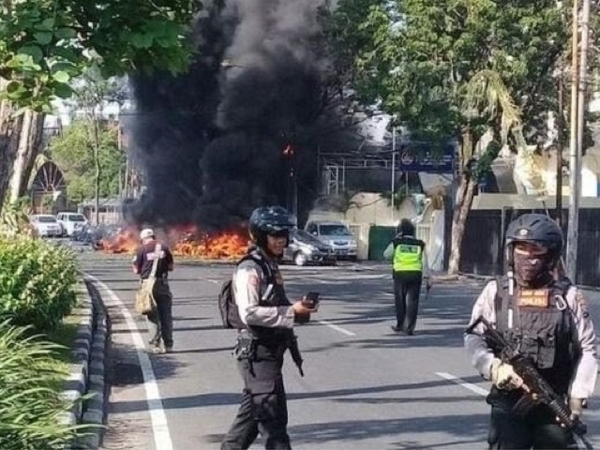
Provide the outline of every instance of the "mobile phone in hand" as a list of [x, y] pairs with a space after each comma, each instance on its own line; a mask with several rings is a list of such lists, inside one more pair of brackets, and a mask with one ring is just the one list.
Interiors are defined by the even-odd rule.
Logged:
[[316, 292], [308, 292], [306, 295], [304, 301], [303, 299], [303, 304], [309, 308], [313, 308], [319, 303], [319, 299], [320, 293]]

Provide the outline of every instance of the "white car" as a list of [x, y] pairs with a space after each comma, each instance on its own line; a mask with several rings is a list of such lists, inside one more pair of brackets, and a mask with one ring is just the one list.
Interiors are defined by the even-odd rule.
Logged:
[[58, 222], [55, 216], [51, 215], [46, 215], [40, 214], [30, 216], [30, 220], [31, 224], [35, 229], [39, 236], [46, 237], [59, 237], [63, 234], [61, 225]]
[[56, 218], [58, 222], [62, 227], [63, 234], [68, 236], [72, 236], [75, 231], [80, 229], [84, 227], [88, 222], [85, 216], [82, 214], [70, 212], [62, 212], [57, 214]]

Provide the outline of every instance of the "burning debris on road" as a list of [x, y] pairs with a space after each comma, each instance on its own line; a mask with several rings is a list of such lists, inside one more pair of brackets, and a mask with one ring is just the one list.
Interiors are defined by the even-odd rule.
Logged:
[[[246, 232], [238, 231], [221, 232], [210, 234], [203, 233], [195, 226], [190, 225], [168, 228], [164, 234], [159, 233], [159, 237], [165, 241], [170, 248], [174, 256], [198, 259], [238, 259], [246, 253], [249, 245], [249, 239]], [[139, 246], [139, 230], [134, 227], [126, 227], [111, 236], [106, 236], [100, 240], [96, 248], [104, 252], [114, 254], [135, 254]]]

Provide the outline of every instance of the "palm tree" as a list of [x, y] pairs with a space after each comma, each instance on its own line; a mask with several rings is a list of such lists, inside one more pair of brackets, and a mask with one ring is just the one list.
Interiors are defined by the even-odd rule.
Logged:
[[466, 86], [466, 92], [464, 100], [464, 110], [467, 117], [472, 119], [486, 116], [491, 120], [500, 120], [501, 141], [503, 145], [507, 142], [508, 134], [516, 128], [521, 128], [521, 113], [520, 109], [514, 102], [509, 92], [500, 75], [496, 72], [492, 70], [482, 70], [474, 75]]
[[[507, 145], [509, 133], [515, 138], [519, 158], [524, 167], [532, 167], [533, 156], [528, 149], [522, 130], [521, 111], [514, 101], [500, 75], [492, 70], [482, 70], [474, 75], [469, 81], [466, 86], [462, 109], [463, 114], [470, 122], [477, 119], [486, 118], [499, 126], [501, 145]], [[473, 159], [474, 140], [472, 131], [468, 125], [463, 131], [462, 142], [462, 160], [465, 167], [457, 195], [457, 204], [454, 211], [451, 244], [451, 250], [448, 271], [450, 275], [458, 274], [465, 223], [474, 197], [477, 180], [472, 176], [468, 166]]]

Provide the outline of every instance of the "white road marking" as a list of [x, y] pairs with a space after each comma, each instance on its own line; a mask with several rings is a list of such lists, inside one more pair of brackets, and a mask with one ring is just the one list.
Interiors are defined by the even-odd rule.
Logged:
[[325, 320], [316, 320], [317, 323], [324, 325], [333, 329], [343, 334], [350, 336], [356, 336], [356, 334], [352, 332]]
[[482, 396], [487, 396], [489, 391], [485, 389], [473, 384], [466, 381], [449, 373], [440, 372], [435, 374], [436, 375], [447, 380], [454, 382], [462, 387]]
[[[214, 284], [219, 284], [220, 282], [219, 280], [209, 279], [204, 279], [204, 280]], [[201, 280], [204, 278], [200, 278]]]
[[91, 275], [85, 273], [85, 277], [93, 282], [106, 294], [113, 304], [117, 305], [126, 322], [131, 334], [143, 376], [145, 393], [153, 431], [155, 446], [157, 450], [173, 450], [173, 446], [167, 421], [154, 371], [150, 360], [145, 350], [144, 341], [135, 321], [129, 310], [118, 296], [103, 282]]
[[[473, 291], [471, 292], [464, 290], [460, 292], [450, 293], [437, 293], [432, 290], [429, 294], [429, 299], [438, 298], [452, 298], [450, 299], [459, 298], [469, 298], [473, 297], [474, 298], [479, 295], [479, 291]], [[393, 297], [395, 293], [389, 292], [383, 292], [383, 295]], [[426, 293], [423, 289], [420, 295], [425, 295]]]

